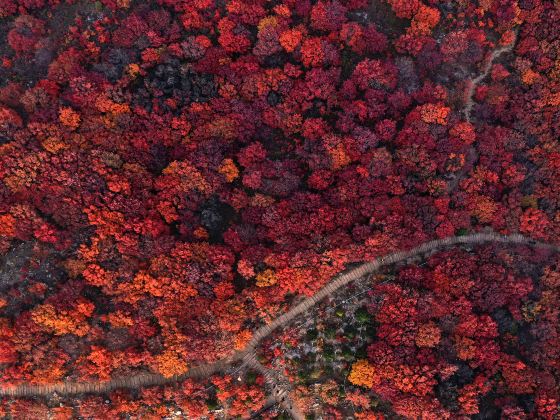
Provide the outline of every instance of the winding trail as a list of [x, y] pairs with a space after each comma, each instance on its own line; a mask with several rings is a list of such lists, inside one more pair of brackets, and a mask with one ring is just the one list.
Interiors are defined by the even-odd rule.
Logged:
[[[253, 337], [243, 350], [233, 353], [230, 357], [219, 360], [213, 363], [196, 366], [184, 374], [167, 378], [159, 374], [148, 373], [101, 382], [66, 382], [32, 385], [28, 384], [0, 387], [0, 396], [15, 397], [47, 396], [55, 394], [70, 395], [89, 393], [97, 394], [104, 393], [120, 388], [137, 388], [164, 385], [188, 379], [203, 379], [217, 373], [224, 372], [235, 363], [242, 362], [262, 374], [272, 388], [276, 401], [286, 395], [286, 390], [277, 388], [277, 381], [273, 379], [272, 373], [254, 358], [256, 346], [274, 331], [289, 324], [294, 318], [307, 311], [323, 299], [334, 294], [338, 290], [351, 283], [369, 275], [384, 267], [445, 248], [449, 248], [458, 245], [474, 245], [488, 243], [511, 245], [523, 245], [535, 248], [547, 249], [553, 252], [560, 252], [560, 246], [534, 240], [520, 234], [504, 235], [492, 233], [476, 233], [463, 236], [457, 236], [425, 242], [407, 251], [394, 252], [362, 264], [346, 273], [336, 276], [313, 296], [307, 298], [270, 323], [255, 330]], [[297, 419], [302, 412], [293, 404], [290, 409], [292, 415]], [[277, 390], [275, 395], [275, 385]]]
[[[518, 28], [514, 32], [514, 38], [510, 44], [494, 49], [486, 58], [482, 66], [480, 73], [475, 78], [468, 80], [464, 93], [464, 101], [462, 109], [460, 111], [467, 122], [472, 123], [472, 109], [474, 105], [473, 97], [477, 86], [487, 77], [495, 61], [503, 54], [512, 51], [518, 39]], [[462, 169], [457, 172], [454, 176], [447, 184], [447, 191], [450, 196], [456, 190], [460, 183], [469, 173], [479, 159], [479, 155], [477, 149], [474, 144], [471, 144], [465, 153], [465, 162]]]
[[465, 117], [468, 122], [471, 122], [471, 115], [474, 104], [473, 98], [476, 87], [487, 77], [495, 60], [503, 54], [511, 51], [516, 43], [518, 34], [517, 29], [514, 33], [514, 38], [511, 43], [508, 44], [495, 49], [488, 55], [485, 60], [479, 75], [473, 79], [469, 80], [465, 92], [465, 101], [463, 111]]

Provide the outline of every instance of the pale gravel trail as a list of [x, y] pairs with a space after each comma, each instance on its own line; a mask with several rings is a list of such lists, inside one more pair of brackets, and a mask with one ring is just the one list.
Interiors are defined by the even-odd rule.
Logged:
[[[235, 363], [250, 359], [249, 355], [254, 354], [257, 345], [274, 331], [288, 324], [299, 315], [307, 311], [323, 299], [333, 294], [339, 289], [355, 281], [366, 277], [383, 267], [408, 260], [439, 249], [452, 247], [458, 245], [474, 245], [488, 243], [512, 245], [524, 245], [536, 248], [548, 249], [554, 252], [560, 252], [560, 246], [534, 240], [520, 234], [504, 235], [493, 233], [476, 233], [467, 235], [451, 237], [429, 241], [407, 251], [398, 251], [365, 263], [345, 273], [335, 277], [315, 294], [305, 299], [291, 309], [268, 324], [257, 329], [254, 333], [253, 337], [244, 349], [236, 352], [231, 356], [212, 363], [196, 366], [184, 374], [167, 378], [159, 374], [148, 373], [100, 382], [64, 382], [37, 385], [25, 384], [14, 386], [0, 387], [0, 396], [16, 397], [48, 396], [56, 393], [60, 395], [93, 394], [106, 393], [118, 388], [137, 388], [164, 385], [188, 379], [203, 379], [217, 373], [224, 372]], [[248, 365], [259, 370], [258, 365]]]

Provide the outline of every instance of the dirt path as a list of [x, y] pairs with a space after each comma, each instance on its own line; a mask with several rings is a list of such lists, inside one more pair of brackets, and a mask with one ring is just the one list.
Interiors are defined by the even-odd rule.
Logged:
[[[514, 33], [514, 38], [510, 44], [497, 48], [490, 53], [486, 58], [482, 66], [481, 71], [478, 76], [467, 81], [467, 85], [464, 94], [464, 103], [461, 112], [467, 122], [471, 123], [471, 116], [474, 103], [473, 97], [477, 86], [487, 77], [495, 61], [503, 54], [512, 51], [517, 41], [518, 35], [518, 28]], [[453, 194], [459, 185], [461, 181], [465, 179], [470, 171], [479, 159], [479, 155], [476, 146], [471, 144], [465, 154], [465, 162], [462, 169], [456, 173], [452, 180], [448, 182], [447, 189], [449, 195]]]
[[[194, 367], [183, 375], [166, 378], [158, 374], [148, 373], [101, 382], [64, 382], [42, 385], [33, 385], [25, 384], [14, 386], [0, 387], [0, 396], [18, 397], [41, 396], [51, 395], [55, 393], [62, 395], [71, 395], [89, 393], [105, 393], [120, 388], [136, 388], [163, 385], [191, 378], [201, 379], [206, 378], [216, 373], [223, 372], [237, 362], [252, 360], [257, 345], [274, 331], [289, 324], [294, 318], [307, 311], [323, 299], [334, 294], [338, 290], [352, 282], [362, 279], [383, 267], [405, 261], [411, 258], [421, 256], [443, 248], [447, 248], [459, 245], [473, 245], [487, 243], [491, 243], [511, 245], [524, 245], [536, 248], [544, 248], [556, 252], [560, 252], [560, 246], [537, 241], [526, 237], [520, 234], [502, 235], [495, 233], [476, 233], [463, 236], [459, 236], [429, 241], [407, 251], [399, 251], [378, 258], [373, 261], [364, 263], [344, 274], [335, 277], [314, 295], [306, 299], [267, 325], [260, 327], [255, 331], [252, 339], [242, 351], [238, 351], [228, 358], [222, 359], [210, 364], [206, 364]], [[261, 373], [259, 365], [248, 362], [248, 366], [255, 369]]]
[[496, 59], [500, 57], [503, 54], [511, 51], [515, 45], [517, 40], [517, 32], [516, 30], [514, 38], [510, 44], [497, 48], [491, 52], [489, 56], [486, 59], [478, 76], [473, 79], [469, 80], [465, 93], [465, 99], [463, 111], [465, 118], [468, 122], [471, 122], [471, 115], [474, 104], [473, 98], [476, 87], [487, 77]]

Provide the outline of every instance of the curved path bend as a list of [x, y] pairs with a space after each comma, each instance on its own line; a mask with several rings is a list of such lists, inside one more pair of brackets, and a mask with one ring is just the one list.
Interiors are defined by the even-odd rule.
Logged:
[[[181, 375], [169, 377], [153, 373], [148, 373], [98, 382], [62, 382], [50, 384], [25, 384], [0, 387], [0, 396], [17, 397], [48, 396], [53, 394], [70, 395], [89, 393], [105, 393], [120, 388], [137, 388], [163, 385], [188, 379], [203, 379], [220, 372], [224, 372], [235, 363], [250, 360], [258, 344], [275, 330], [285, 326], [299, 315], [307, 311], [323, 299], [333, 294], [338, 290], [351, 283], [375, 272], [381, 268], [432, 252], [444, 248], [448, 248], [458, 245], [474, 245], [488, 243], [496, 243], [510, 245], [522, 245], [538, 248], [548, 249], [553, 252], [560, 252], [560, 246], [534, 240], [520, 234], [504, 235], [490, 232], [451, 237], [429, 241], [407, 251], [397, 251], [362, 264], [346, 273], [336, 276], [315, 294], [305, 299], [287, 312], [255, 331], [252, 338], [244, 349], [236, 352], [231, 356], [212, 363], [193, 367]], [[259, 369], [258, 366], [249, 361], [248, 366]]]
[[471, 122], [472, 109], [474, 105], [473, 97], [477, 86], [487, 77], [495, 61], [503, 54], [512, 51], [516, 43], [518, 34], [518, 29], [515, 29], [513, 40], [508, 44], [494, 49], [487, 57], [484, 62], [479, 75], [474, 78], [469, 80], [465, 92], [465, 99], [463, 111], [466, 121]]
[[[519, 28], [515, 28], [513, 40], [508, 44], [496, 48], [487, 55], [477, 76], [468, 80], [465, 87], [464, 92], [463, 106], [460, 112], [468, 123], [472, 123], [472, 110], [475, 103], [473, 98], [477, 87], [489, 74], [495, 61], [503, 54], [512, 51], [517, 41], [518, 37]], [[474, 144], [471, 144], [464, 153], [465, 159], [463, 166], [452, 178], [448, 183], [447, 191], [450, 196], [458, 187], [461, 181], [466, 178], [469, 172], [479, 159], [479, 154], [477, 149]]]

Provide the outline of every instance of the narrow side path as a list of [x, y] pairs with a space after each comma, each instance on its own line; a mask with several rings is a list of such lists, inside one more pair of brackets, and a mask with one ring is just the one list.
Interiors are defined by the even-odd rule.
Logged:
[[288, 379], [283, 377], [280, 372], [268, 368], [264, 366], [257, 360], [255, 351], [246, 355], [243, 360], [244, 365], [256, 371], [263, 376], [271, 391], [271, 396], [277, 404], [278, 404], [290, 414], [294, 420], [306, 420], [303, 412], [292, 399], [290, 396], [290, 383]]
[[56, 393], [62, 395], [71, 395], [87, 393], [105, 393], [120, 388], [135, 388], [163, 385], [191, 378], [202, 379], [226, 370], [232, 365], [241, 361], [254, 352], [257, 345], [274, 331], [289, 324], [294, 318], [307, 311], [323, 299], [334, 294], [339, 289], [353, 282], [366, 277], [383, 267], [408, 260], [443, 248], [448, 248], [458, 245], [474, 245], [488, 243], [511, 245], [524, 245], [535, 248], [547, 249], [553, 252], [560, 252], [560, 246], [534, 240], [520, 234], [504, 235], [491, 232], [489, 233], [476, 233], [463, 236], [457, 236], [429, 241], [407, 251], [399, 251], [377, 258], [373, 261], [364, 263], [344, 274], [336, 276], [314, 295], [305, 299], [291, 309], [268, 324], [261, 327], [255, 331], [251, 340], [243, 350], [236, 352], [231, 356], [212, 363], [192, 367], [189, 371], [182, 375], [167, 378], [159, 374], [147, 373], [100, 382], [63, 382], [37, 385], [27, 384], [0, 387], [0, 396], [20, 397], [37, 396], [47, 396]]
[[478, 76], [468, 81], [465, 93], [465, 99], [463, 111], [465, 118], [468, 122], [471, 122], [471, 115], [474, 104], [473, 98], [476, 87], [488, 76], [494, 62], [503, 54], [511, 51], [516, 43], [518, 33], [516, 29], [514, 38], [511, 43], [494, 49], [486, 59]]
[[[472, 109], [474, 105], [474, 95], [476, 88], [488, 75], [495, 61], [503, 54], [512, 51], [518, 39], [518, 28], [514, 32], [514, 37], [510, 44], [496, 48], [487, 56], [478, 75], [475, 78], [468, 80], [464, 93], [464, 100], [462, 109], [460, 111], [467, 122], [471, 123], [472, 115]], [[457, 188], [462, 180], [465, 179], [469, 172], [474, 166], [479, 159], [479, 155], [477, 149], [472, 143], [465, 153], [465, 162], [463, 166], [448, 183], [447, 188], [448, 194], [451, 195]]]

